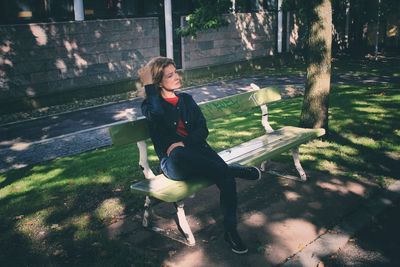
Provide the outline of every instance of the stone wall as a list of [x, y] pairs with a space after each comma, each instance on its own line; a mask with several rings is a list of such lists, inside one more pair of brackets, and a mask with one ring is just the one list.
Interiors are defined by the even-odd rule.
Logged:
[[228, 15], [228, 19], [229, 25], [220, 29], [199, 33], [195, 39], [188, 37], [182, 39], [182, 61], [183, 69], [186, 70], [208, 66], [223, 64], [252, 59], [265, 56], [272, 55], [275, 47], [275, 16], [271, 13], [261, 12], [259, 13], [240, 13]]
[[[84, 94], [90, 91], [95, 91], [102, 86], [123, 81], [131, 81], [137, 77], [137, 70], [143, 62], [160, 53], [158, 18], [137, 18], [133, 19], [99, 20], [93, 21], [53, 23], [45, 23], [18, 25], [0, 25], [0, 105], [13, 103], [18, 104], [25, 103], [43, 96], [55, 96], [73, 91]], [[40, 107], [40, 103], [33, 101], [31, 105]]]

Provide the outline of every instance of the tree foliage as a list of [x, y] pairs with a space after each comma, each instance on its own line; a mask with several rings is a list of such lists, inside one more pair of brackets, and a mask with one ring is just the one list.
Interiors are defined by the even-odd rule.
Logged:
[[192, 13], [186, 16], [185, 25], [177, 31], [183, 36], [196, 36], [198, 32], [199, 32], [211, 29], [216, 29], [229, 24], [223, 15], [228, 13], [230, 11], [232, 4], [230, 0], [196, 0], [195, 3], [196, 8]]

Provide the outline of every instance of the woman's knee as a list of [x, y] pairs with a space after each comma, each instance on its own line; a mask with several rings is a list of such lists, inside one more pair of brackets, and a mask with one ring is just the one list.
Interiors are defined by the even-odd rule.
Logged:
[[169, 157], [170, 158], [174, 160], [179, 160], [183, 158], [184, 158], [185, 152], [185, 148], [181, 146], [175, 148], [170, 152]]

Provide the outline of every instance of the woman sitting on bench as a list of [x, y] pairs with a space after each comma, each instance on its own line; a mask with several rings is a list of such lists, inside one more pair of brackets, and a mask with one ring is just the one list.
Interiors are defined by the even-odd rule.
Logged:
[[228, 166], [224, 161], [210, 146], [207, 142], [208, 130], [205, 119], [199, 107], [190, 95], [182, 92], [177, 95], [176, 90], [181, 87], [181, 78], [177, 71], [173, 60], [165, 57], [155, 57], [147, 65], [138, 71], [140, 79], [145, 88], [146, 97], [142, 104], [142, 112], [148, 121], [151, 138], [156, 152], [160, 160], [161, 169], [166, 177], [173, 180], [183, 180], [201, 177], [212, 179], [220, 190], [220, 202], [224, 217], [225, 239], [231, 247], [233, 252], [240, 254], [245, 254], [248, 250], [237, 232], [237, 197], [235, 177], [251, 180], [257, 180], [261, 178], [261, 171], [255, 167], [246, 167], [239, 165]]

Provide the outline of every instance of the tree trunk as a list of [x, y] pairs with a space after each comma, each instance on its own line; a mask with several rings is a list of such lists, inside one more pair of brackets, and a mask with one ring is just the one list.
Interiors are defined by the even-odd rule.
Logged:
[[328, 101], [330, 90], [331, 63], [332, 29], [332, 7], [331, 0], [315, 0], [308, 3], [311, 5], [309, 9], [309, 32], [307, 38], [307, 78], [305, 86], [305, 92], [300, 121], [300, 126], [307, 128], [325, 128], [328, 132]]

